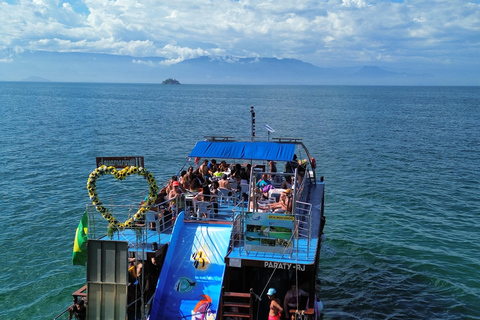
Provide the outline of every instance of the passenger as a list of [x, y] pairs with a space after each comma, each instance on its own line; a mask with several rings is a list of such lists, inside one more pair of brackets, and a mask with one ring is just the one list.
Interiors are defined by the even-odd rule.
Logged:
[[240, 183], [243, 184], [248, 184], [249, 176], [248, 178], [247, 172], [243, 171], [242, 172], [240, 175], [240, 179], [241, 179]]
[[209, 172], [210, 176], [213, 176], [214, 173], [218, 171], [218, 167], [217, 163], [215, 159], [212, 159], [208, 164]]
[[183, 170], [180, 174], [180, 176], [179, 183], [183, 190], [188, 190], [189, 188], [189, 183], [186, 179], [187, 170]]
[[170, 178], [166, 186], [165, 187], [165, 191], [167, 195], [168, 196], [170, 192], [173, 188], [173, 184], [172, 186], [173, 181]]
[[210, 177], [208, 165], [209, 162], [206, 158], [203, 163], [199, 168], [199, 172], [200, 172], [203, 178], [207, 178]]
[[237, 165], [236, 163], [233, 169], [232, 168], [231, 175], [235, 178], [240, 177], [242, 172], [242, 169], [241, 165], [237, 163]]
[[211, 195], [214, 195], [211, 197], [211, 201], [213, 204], [215, 214], [216, 213], [218, 213], [218, 200], [219, 190], [218, 192], [219, 185], [218, 181], [213, 181], [211, 185]]
[[183, 208], [183, 203], [181, 195], [183, 194], [183, 192], [179, 185], [178, 181], [174, 181], [172, 184], [173, 188], [170, 192], [168, 198], [169, 196], [170, 204], [170, 209], [172, 212], [173, 217], [177, 217], [176, 216], [181, 208]]
[[[231, 190], [233, 190], [227, 178], [227, 176], [225, 173], [222, 177], [222, 179], [218, 181], [219, 187], [221, 188], [225, 188]], [[228, 194], [231, 195], [231, 193]]]
[[72, 319], [73, 314], [75, 317], [75, 319], [81, 320], [85, 320], [86, 318], [86, 309], [84, 303], [86, 302], [82, 299], [78, 299], [75, 304], [69, 307], [69, 318], [67, 319]]
[[[182, 191], [182, 193], [186, 191], [185, 190], [178, 180], [178, 177], [175, 175], [173, 175], [171, 179], [172, 183], [172, 185], [175, 184], [175, 186], [181, 187], [180, 188]], [[176, 184], [174, 183], [177, 182]]]
[[209, 203], [211, 196], [210, 198], [211, 192], [207, 181], [202, 186], [195, 198], [196, 201], [208, 201]]
[[298, 167], [297, 156], [298, 155], [294, 154], [292, 161], [287, 161], [285, 165], [285, 173], [294, 173], [296, 168]]
[[141, 304], [139, 299], [142, 291], [143, 286], [142, 279], [143, 263], [138, 261], [136, 265], [133, 266], [133, 272], [131, 272], [132, 267], [129, 268], [129, 274], [130, 274], [128, 287], [127, 288], [127, 301], [128, 305], [127, 312], [127, 319], [138, 319], [137, 315], [138, 316], [141, 312]]
[[237, 185], [238, 190], [239, 188], [239, 193], [241, 193], [240, 198], [241, 199], [243, 199], [243, 201], [247, 201], [249, 196], [247, 193], [242, 192], [241, 186], [243, 185], [247, 185], [249, 184], [247, 175], [245, 171], [244, 170], [241, 174], [241, 178], [239, 183]]
[[[168, 194], [166, 190], [168, 188], [164, 187], [158, 192], [157, 197], [151, 209], [150, 210], [158, 212], [160, 211], [160, 206], [165, 200], [165, 196], [166, 198]], [[141, 203], [142, 205], [144, 204], [146, 200]]]
[[[267, 163], [269, 163], [269, 168], [270, 172], [274, 173], [277, 172], [276, 162], [271, 160]], [[275, 174], [271, 174], [270, 179], [274, 180], [273, 179], [275, 178]]]
[[268, 320], [280, 320], [282, 315], [283, 309], [280, 304], [280, 300], [276, 296], [276, 291], [274, 288], [270, 288], [267, 293], [267, 295], [270, 301], [269, 308], [269, 315]]
[[251, 174], [252, 167], [251, 164], [247, 164], [245, 171], [246, 171], [248, 177], [250, 178]]
[[194, 176], [192, 181], [190, 185], [190, 191], [195, 192], [199, 192], [201, 188], [202, 184], [202, 183], [199, 177]]
[[190, 184], [192, 181], [194, 177], [193, 173], [194, 171], [194, 169], [191, 165], [187, 170], [187, 172], [184, 178], [186, 182], [190, 185]]
[[284, 306], [287, 314], [289, 309], [297, 309], [302, 297], [308, 297], [308, 293], [307, 293], [299, 288], [297, 288], [296, 284], [292, 284], [291, 289], [289, 289], [285, 295], [284, 300]]
[[262, 191], [263, 195], [263, 199], [267, 199], [269, 198], [269, 194], [270, 190], [276, 189], [275, 188], [272, 184], [268, 184], [270, 185], [265, 186]]
[[224, 172], [220, 171], [217, 171], [213, 173], [213, 177], [214, 177], [218, 179], [219, 179], [223, 176]]
[[271, 183], [268, 179], [267, 175], [265, 174], [263, 174], [261, 179], [257, 182], [256, 186], [261, 190], [259, 191], [263, 191], [263, 188], [267, 186], [267, 185], [271, 185]]
[[135, 281], [136, 277], [136, 269], [135, 265], [136, 259], [134, 258], [129, 258], [129, 266], [128, 270], [129, 278], [129, 284], [130, 282], [132, 283]]
[[286, 176], [285, 178], [285, 182], [284, 180], [281, 186], [281, 189], [291, 189], [292, 187], [292, 180], [291, 176]]
[[276, 211], [274, 210], [280, 209], [286, 212], [291, 212], [292, 204], [291, 193], [291, 189], [287, 189], [286, 191], [282, 192], [282, 193], [278, 202], [273, 203], [269, 205], [271, 211]]
[[183, 193], [178, 181], [173, 181], [172, 185], [172, 189], [170, 191], [169, 195], [169, 199], [175, 198], [178, 195]]
[[225, 160], [222, 160], [219, 167], [219, 171], [224, 172], [225, 172], [229, 171], [229, 167], [230, 168], [228, 164], [227, 164]]

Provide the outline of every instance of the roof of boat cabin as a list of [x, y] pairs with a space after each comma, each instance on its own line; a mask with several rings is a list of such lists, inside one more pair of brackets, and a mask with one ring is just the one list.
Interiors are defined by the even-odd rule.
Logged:
[[298, 143], [276, 142], [267, 142], [251, 141], [247, 142], [229, 141], [199, 141], [189, 155], [189, 157], [212, 158], [232, 159], [259, 160], [286, 161], [291, 161], [295, 153], [295, 150]]

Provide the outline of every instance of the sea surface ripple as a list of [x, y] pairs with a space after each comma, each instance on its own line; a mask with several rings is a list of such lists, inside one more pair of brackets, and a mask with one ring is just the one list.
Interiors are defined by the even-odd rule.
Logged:
[[[3, 229], [0, 235], [2, 270], [0, 276], [0, 319], [52, 319], [71, 302], [71, 293], [85, 283], [85, 267], [71, 265], [71, 255], [75, 229], [89, 199], [86, 189], [87, 176], [95, 167], [95, 156], [142, 155], [160, 184], [182, 167], [191, 148], [206, 135], [250, 136], [251, 131], [250, 106], [255, 106], [257, 136], [267, 137], [263, 125], [268, 124], [276, 130], [273, 136], [300, 137], [318, 162], [317, 174], [325, 176], [326, 190], [327, 239], [322, 247], [320, 267], [321, 299], [324, 305], [323, 319], [480, 319], [480, 246], [478, 238], [480, 231], [480, 87], [363, 87], [319, 86], [214, 86], [186, 85], [176, 86], [109, 84], [41, 83], [0, 83], [0, 198], [2, 202]], [[127, 195], [138, 186], [135, 181], [119, 184], [105, 181]]]

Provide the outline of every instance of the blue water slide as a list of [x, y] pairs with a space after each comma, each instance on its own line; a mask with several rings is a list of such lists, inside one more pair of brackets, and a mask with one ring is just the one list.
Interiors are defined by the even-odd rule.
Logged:
[[218, 225], [195, 223], [184, 223], [182, 213], [177, 220], [167, 252], [164, 264], [160, 275], [151, 309], [150, 320], [187, 319], [197, 320], [204, 319], [215, 319], [218, 312], [223, 277], [225, 270], [224, 258], [227, 251], [232, 228], [228, 225]]

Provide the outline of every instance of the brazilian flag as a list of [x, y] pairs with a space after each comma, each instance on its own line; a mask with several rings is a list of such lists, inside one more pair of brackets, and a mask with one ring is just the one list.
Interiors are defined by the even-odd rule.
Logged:
[[88, 226], [88, 216], [86, 211], [85, 211], [76, 231], [76, 233], [73, 250], [72, 261], [72, 265], [81, 265], [85, 266], [87, 259], [87, 244], [88, 238], [87, 234]]

